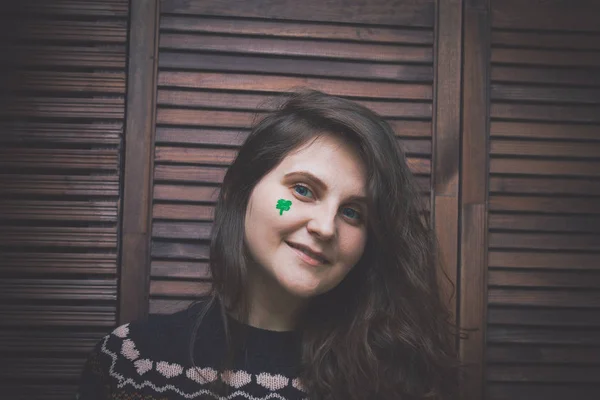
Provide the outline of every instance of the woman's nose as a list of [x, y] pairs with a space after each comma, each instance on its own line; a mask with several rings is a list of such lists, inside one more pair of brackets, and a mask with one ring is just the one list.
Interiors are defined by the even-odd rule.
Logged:
[[337, 212], [337, 208], [332, 211], [332, 207], [327, 207], [324, 205], [321, 207], [317, 207], [313, 209], [313, 213], [308, 223], [307, 228], [311, 234], [312, 232], [325, 240], [330, 238], [335, 235], [335, 219]]

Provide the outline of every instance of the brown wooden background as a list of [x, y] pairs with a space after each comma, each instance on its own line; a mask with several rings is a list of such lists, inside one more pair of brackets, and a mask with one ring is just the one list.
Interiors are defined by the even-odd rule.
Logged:
[[463, 399], [600, 399], [600, 3], [593, 0], [373, 0], [369, 2], [335, 0], [275, 1], [161, 0], [25, 0], [3, 13], [0, 133], [0, 385], [7, 399], [71, 399], [84, 358], [95, 342], [117, 324], [182, 308], [209, 288], [208, 245], [215, 200], [226, 169], [246, 135], [254, 117], [270, 110], [269, 97], [302, 85], [352, 99], [377, 111], [392, 124], [417, 176], [442, 248], [443, 267], [456, 285], [454, 296], [444, 289], [457, 323], [471, 334], [457, 344], [468, 372]]

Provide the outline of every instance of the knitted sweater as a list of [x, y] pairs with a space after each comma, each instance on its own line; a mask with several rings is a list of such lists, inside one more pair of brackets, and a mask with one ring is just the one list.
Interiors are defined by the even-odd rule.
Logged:
[[[201, 304], [188, 309], [171, 315], [150, 315], [146, 322], [134, 322], [120, 326], [100, 340], [90, 354], [83, 368], [77, 399], [82, 400], [153, 400], [192, 399], [255, 400], [290, 400], [303, 399], [307, 397], [300, 382], [297, 378], [300, 358], [300, 335], [296, 332], [275, 332], [244, 325], [228, 316], [231, 332], [246, 328], [246, 343], [235, 353], [233, 368], [218, 373], [225, 354], [225, 337], [220, 314], [216, 303], [206, 314], [195, 340], [194, 360], [197, 368], [193, 368], [188, 356], [188, 345], [192, 326]], [[208, 385], [218, 379], [229, 389], [226, 396], [218, 396]]]

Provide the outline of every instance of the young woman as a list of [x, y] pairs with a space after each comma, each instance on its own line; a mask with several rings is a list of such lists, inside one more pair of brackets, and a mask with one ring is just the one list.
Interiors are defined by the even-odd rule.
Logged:
[[316, 91], [303, 91], [291, 95], [283, 105], [256, 124], [225, 176], [217, 203], [210, 250], [210, 266], [214, 283], [211, 295], [184, 311], [168, 316], [150, 316], [148, 321], [122, 325], [99, 342], [85, 365], [79, 392], [79, 399], [289, 399], [335, 400], [457, 399], [458, 378], [452, 331], [438, 289], [433, 235], [420, 207], [419, 194], [405, 158], [389, 125], [375, 113], [353, 102]]

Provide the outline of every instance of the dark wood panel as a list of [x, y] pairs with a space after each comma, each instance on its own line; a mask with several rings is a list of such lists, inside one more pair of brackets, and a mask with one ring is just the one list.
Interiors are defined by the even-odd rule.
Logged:
[[[510, 289], [488, 288], [488, 297], [489, 305], [526, 306], [549, 307], [560, 307], [567, 308], [571, 307], [586, 308], [596, 308], [600, 307], [600, 292], [596, 291], [572, 290], [567, 291], [552, 289], [542, 289], [536, 290], [517, 288], [519, 289]], [[517, 335], [517, 338], [522, 336]], [[598, 336], [596, 332], [595, 337]]]
[[0, 330], [0, 349], [4, 354], [17, 353], [21, 354], [26, 353], [33, 353], [36, 355], [41, 355], [38, 353], [78, 353], [87, 354], [92, 347], [105, 335], [101, 333], [82, 331], [62, 331], [22, 329], [11, 329], [9, 330]]
[[335, 79], [300, 77], [270, 76], [267, 79], [264, 75], [248, 74], [238, 74], [187, 72], [160, 71], [158, 77], [158, 85], [171, 87], [225, 90], [239, 90], [275, 93], [288, 91], [301, 86], [317, 88], [332, 95], [379, 98], [381, 99], [432, 100], [432, 85], [411, 83], [353, 81], [351, 85], [347, 81], [340, 79]]
[[124, 69], [126, 63], [125, 59], [126, 55], [125, 45], [99, 46], [93, 46], [41, 45], [35, 45], [22, 45], [6, 49], [14, 55], [7, 62], [18, 66], [49, 67], [76, 67], [99, 68]]
[[581, 88], [551, 87], [546, 87], [504, 84], [495, 83], [491, 85], [491, 97], [492, 101], [514, 101], [527, 102], [550, 103], [564, 103], [587, 104], [600, 104], [600, 89], [594, 88]]
[[491, 383], [487, 385], [487, 400], [514, 400], [518, 398], [529, 399], [540, 398], [546, 400], [562, 400], [570, 398], [575, 399], [587, 399], [600, 398], [600, 386], [596, 385], [585, 385], [580, 383], [568, 384], [543, 384], [525, 383], [521, 382], [515, 383], [501, 382], [503, 383]]
[[572, 288], [595, 289], [600, 289], [600, 271], [541, 271], [537, 270], [531, 271], [507, 270], [502, 270], [491, 268], [488, 272], [488, 286], [495, 287], [509, 286], [514, 287], [549, 288]]
[[214, 206], [213, 206], [179, 204], [153, 204], [152, 213], [154, 219], [185, 220], [212, 220], [214, 217]]
[[600, 50], [600, 35], [593, 35], [576, 32], [561, 32], [553, 31], [549, 32], [535, 31], [518, 31], [494, 29], [491, 36], [492, 46], [547, 48], [581, 50]]
[[585, 254], [545, 252], [521, 252], [499, 251], [490, 251], [488, 263], [490, 267], [519, 268], [554, 269], [583, 270], [595, 270], [600, 271], [600, 254], [589, 253]]
[[598, 134], [598, 127], [591, 125], [560, 124], [523, 122], [491, 121], [490, 128], [490, 133], [492, 137], [547, 139], [584, 140], [591, 140], [600, 141]]
[[20, 220], [25, 219], [39, 221], [65, 221], [110, 222], [117, 223], [117, 207], [118, 205], [116, 201], [48, 201], [26, 200], [0, 200], [0, 220]]
[[600, 159], [600, 143], [596, 144], [572, 142], [548, 142], [517, 140], [500, 140], [496, 139], [490, 141], [490, 154], [493, 156], [529, 156], [552, 157], [589, 158], [596, 160]]
[[184, 2], [173, 0], [161, 0], [161, 12], [169, 14], [196, 14], [235, 17], [251, 17], [269, 19], [284, 19], [314, 21], [363, 23], [382, 24], [398, 26], [409, 26], [432, 27], [434, 22], [434, 2], [430, 0], [414, 0], [409, 2], [403, 1], [376, 0], [365, 3], [349, 3], [342, 0], [330, 0], [318, 2], [300, 3], [290, 0], [281, 0], [268, 2], [254, 1], [235, 2], [214, 0], [206, 0], [195, 2]]
[[181, 109], [159, 108], [156, 111], [156, 124], [181, 125], [194, 125], [196, 126], [226, 128], [243, 128], [248, 129], [252, 124], [256, 117], [262, 118], [262, 114], [249, 112], [202, 110]]
[[116, 253], [94, 253], [90, 251], [85, 253], [43, 252], [35, 252], [31, 251], [23, 252], [18, 252], [2, 251], [2, 258], [0, 258], [0, 271], [11, 274], [43, 274], [47, 275], [52, 274], [117, 274], [117, 257]]
[[600, 77], [595, 68], [590, 68], [584, 69], [580, 68], [548, 67], [537, 67], [531, 66], [521, 67], [517, 67], [498, 65], [493, 65], [491, 69], [491, 81], [496, 82], [536, 84], [567, 85], [596, 86], [600, 86]]
[[0, 230], [0, 243], [4, 246], [24, 246], [28, 247], [35, 246], [50, 246], [72, 248], [84, 248], [115, 249], [117, 244], [116, 227], [103, 228], [97, 227], [72, 227], [68, 228], [56, 227], [45, 227], [3, 226]]
[[159, 221], [153, 223], [152, 230], [152, 237], [164, 239], [182, 239], [187, 240], [191, 239], [204, 240], [209, 240], [212, 227], [212, 223], [182, 222], [157, 222]]
[[127, 0], [54, 0], [50, 2], [43, 0], [29, 0], [23, 3], [23, 9], [30, 12], [48, 15], [77, 16], [116, 17], [127, 18], [129, 4]]
[[18, 356], [12, 357], [5, 357], [0, 365], [0, 379], [8, 380], [6, 379], [33, 380], [39, 382], [39, 379], [51, 379], [56, 383], [63, 383], [66, 381], [75, 382], [80, 378], [82, 369], [85, 362], [85, 355], [78, 358], [37, 358]]
[[181, 163], [192, 164], [198, 164], [221, 165], [227, 166], [231, 164], [237, 155], [237, 150], [231, 149], [200, 148], [180, 147], [175, 147], [157, 146], [155, 150], [155, 162]]
[[15, 398], [19, 396], [23, 398], [41, 400], [59, 400], [73, 398], [77, 392], [78, 386], [77, 384], [63, 384], [39, 385], [28, 383], [26, 386], [21, 383], [7, 382], [3, 382], [3, 392], [10, 397]]
[[489, 228], [493, 230], [514, 230], [537, 231], [572, 232], [600, 233], [600, 216], [576, 216], [570, 215], [566, 216], [548, 215], [501, 214], [497, 213], [493, 213], [489, 215]]
[[567, 233], [507, 233], [493, 232], [489, 234], [489, 247], [500, 249], [506, 248], [515, 249], [520, 249], [553, 250], [557, 251], [564, 250], [571, 250], [594, 251], [600, 248], [600, 235], [579, 234]]
[[118, 158], [118, 149], [59, 149], [61, 150], [49, 149], [21, 148], [13, 149], [5, 147], [0, 147], [0, 167], [9, 168], [23, 168], [77, 170], [83, 169], [88, 170], [116, 171], [119, 165]]
[[532, 346], [489, 345], [487, 351], [487, 360], [491, 363], [557, 363], [580, 364], [597, 364], [600, 359], [600, 348], [587, 346], [585, 347], [576, 347], [572, 346], [568, 347], [540, 346], [538, 345]]
[[150, 284], [150, 296], [175, 297], [198, 298], [207, 294], [212, 286], [211, 282], [202, 281], [198, 282], [192, 281], [168, 281], [153, 279]]
[[492, 103], [490, 111], [492, 118], [519, 120], [527, 120], [545, 122], [552, 121], [559, 122], [592, 123], [600, 123], [600, 115], [598, 112], [598, 106], [584, 105], [552, 105], [548, 104], [544, 105], [520, 104], [505, 103]]
[[101, 123], [94, 122], [88, 123], [65, 123], [44, 121], [46, 122], [22, 121], [4, 121], [0, 122], [0, 130], [3, 134], [0, 137], [0, 142], [11, 143], [21, 143], [25, 144], [30, 143], [56, 143], [81, 144], [96, 144], [108, 146], [121, 144], [121, 135], [123, 131], [123, 124], [120, 122], [113, 122], [105, 121]]
[[105, 119], [114, 120], [123, 118], [124, 108], [124, 99], [120, 97], [73, 98], [67, 97], [17, 97], [15, 101], [9, 104], [6, 111], [7, 115], [14, 117], [41, 118], [72, 118]]
[[150, 298], [149, 305], [149, 312], [152, 314], [171, 314], [182, 310], [186, 308], [192, 304], [196, 300], [162, 299], [158, 299]]
[[157, 200], [184, 201], [207, 202], [216, 202], [220, 191], [220, 189], [216, 187], [208, 186], [172, 185], [162, 184], [155, 184], [153, 190], [153, 198]]
[[123, 19], [119, 20], [108, 20], [108, 19], [93, 21], [71, 20], [56, 20], [37, 18], [35, 19], [31, 18], [26, 20], [19, 28], [19, 35], [20, 39], [31, 40], [48, 40], [49, 38], [54, 41], [68, 41], [74, 43], [78, 42], [91, 43], [125, 43], [127, 35], [127, 21]]
[[433, 82], [433, 69], [431, 65], [419, 64], [395, 64], [372, 62], [363, 62], [339, 59], [306, 59], [298, 57], [291, 57], [279, 58], [249, 54], [237, 55], [213, 53], [185, 53], [170, 51], [162, 48], [159, 59], [159, 67], [167, 69], [180, 69], [248, 73], [267, 73], [283, 75], [296, 75], [318, 77], [348, 78], [368, 80], [382, 80], [416, 82]]
[[597, 383], [597, 378], [600, 374], [600, 367], [565, 365], [550, 366], [530, 365], [488, 365], [487, 379], [490, 381], [501, 382], [534, 382], [557, 383], [567, 382], [574, 383]]
[[[56, 92], [91, 93], [112, 93], [125, 94], [125, 73], [121, 71], [109, 72], [79, 72], [47, 71], [20, 71], [16, 79], [19, 79], [19, 88], [22, 90], [27, 90]], [[45, 101], [37, 99], [33, 101]]]
[[152, 243], [152, 247], [151, 254], [153, 258], [175, 259], [198, 260], [208, 260], [209, 256], [209, 247], [207, 244], [191, 243], [181, 243], [163, 242], [155, 240]]
[[433, 45], [433, 32], [429, 30], [423, 30], [377, 26], [366, 27], [362, 26], [350, 26], [321, 23], [281, 21], [274, 20], [228, 19], [214, 18], [201, 16], [171, 15], [161, 16], [160, 29], [165, 31], [172, 32], [215, 33], [242, 35], [256, 35], [274, 37], [299, 38], [311, 38], [341, 40], [387, 43], [399, 43]]
[[600, 328], [600, 313], [594, 309], [550, 309], [506, 307], [490, 307], [488, 310], [488, 323], [499, 325], [528, 326], [567, 327], [589, 327]]
[[240, 147], [247, 137], [250, 131], [241, 129], [217, 129], [195, 128], [190, 128], [168, 127], [160, 126], [156, 128], [155, 144], [208, 145], [235, 146]]
[[217, 167], [201, 166], [203, 167], [193, 166], [167, 165], [157, 165], [154, 169], [154, 177], [155, 183], [163, 181], [196, 183], [200, 182], [217, 184], [222, 182], [226, 172], [226, 168], [221, 167]]
[[575, 3], [567, 0], [532, 0], [525, 2], [518, 0], [494, 0], [491, 23], [494, 28], [502, 28], [544, 30], [587, 31], [600, 31], [597, 16], [599, 11], [598, 4], [595, 0], [579, 0]]
[[161, 33], [159, 45], [161, 50], [165, 49], [183, 51], [203, 51], [276, 56], [285, 57], [289, 56], [313, 58], [357, 60], [396, 63], [416, 63], [427, 64], [433, 61], [432, 46], [409, 46], [397, 44], [387, 44], [323, 41], [301, 39], [228, 36], [190, 34], [180, 33]]
[[119, 190], [118, 175], [101, 175], [89, 176], [67, 175], [42, 175], [0, 174], [0, 187], [2, 187], [2, 193], [10, 195], [65, 196], [117, 197]]
[[509, 194], [534, 194], [557, 195], [600, 195], [600, 181], [595, 179], [563, 179], [551, 177], [537, 177], [533, 178], [525, 177], [508, 177], [490, 176], [490, 194], [502, 193]]
[[77, 327], [82, 326], [102, 328], [108, 330], [116, 325], [116, 311], [114, 306], [82, 305], [47, 305], [43, 304], [29, 305], [0, 305], [0, 326], [21, 327], [49, 326], [72, 327]]
[[584, 67], [596, 67], [600, 66], [600, 53], [593, 51], [569, 51], [565, 50], [561, 51], [554, 50], [526, 49], [517, 49], [493, 48], [491, 52], [491, 59], [492, 63], [499, 63], [517, 65], [554, 66], [561, 66], [565, 67], [569, 66]]
[[86, 280], [78, 279], [27, 279], [5, 278], [0, 283], [0, 298], [11, 300], [17, 299], [38, 300], [100, 300], [105, 301], [117, 299], [117, 279], [90, 279]]
[[195, 262], [173, 261], [155, 261], [157, 260], [151, 262], [151, 278], [175, 278], [198, 279], [210, 279], [211, 276], [208, 264], [207, 262]]
[[586, 213], [591, 214], [596, 214], [600, 213], [598, 206], [598, 199], [594, 198], [560, 197], [545, 197], [503, 196], [498, 195], [494, 196], [490, 196], [489, 205], [491, 211], [508, 211], [531, 212], [559, 213], [574, 214]]
[[492, 158], [490, 161], [490, 172], [493, 173], [503, 174], [538, 175], [563, 177], [567, 176], [596, 177], [600, 176], [600, 162], [596, 160], [592, 161], [571, 161], [520, 159], [496, 159]]

